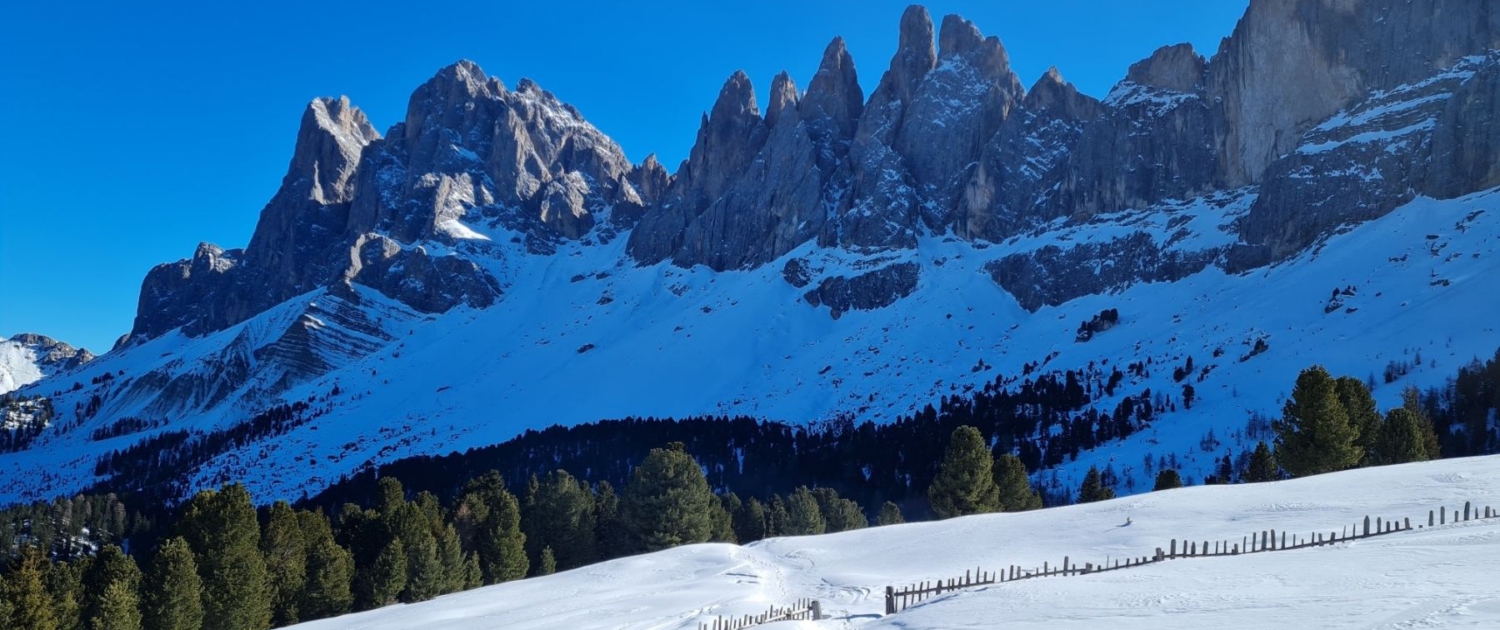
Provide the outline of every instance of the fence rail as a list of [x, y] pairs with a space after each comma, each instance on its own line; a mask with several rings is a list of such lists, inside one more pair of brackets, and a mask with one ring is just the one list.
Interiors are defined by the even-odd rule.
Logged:
[[[1157, 547], [1152, 555], [1126, 558], [1112, 558], [1101, 564], [1074, 564], [1066, 555], [1059, 566], [1044, 562], [1040, 568], [1025, 569], [1012, 564], [1001, 571], [987, 571], [980, 567], [966, 571], [962, 577], [920, 582], [901, 588], [887, 586], [885, 594], [885, 614], [894, 614], [912, 605], [951, 591], [1027, 579], [1082, 575], [1137, 567], [1182, 558], [1216, 557], [1301, 549], [1421, 529], [1422, 525], [1413, 526], [1410, 518], [1398, 520], [1366, 516], [1363, 521], [1341, 526], [1340, 529], [1290, 535], [1285, 531], [1266, 529], [1242, 537], [1240, 541], [1226, 540], [1171, 539], [1166, 548]], [[1456, 507], [1451, 511], [1451, 521], [1456, 523], [1479, 519], [1500, 518], [1500, 512], [1489, 506], [1477, 507], [1466, 501], [1461, 511]], [[1427, 527], [1446, 525], [1450, 520], [1450, 514], [1445, 506], [1429, 511]]]
[[772, 607], [765, 612], [757, 615], [746, 615], [735, 617], [716, 617], [710, 622], [701, 622], [698, 630], [738, 630], [758, 625], [782, 621], [799, 620], [822, 620], [821, 602], [814, 599], [802, 599], [787, 607]]

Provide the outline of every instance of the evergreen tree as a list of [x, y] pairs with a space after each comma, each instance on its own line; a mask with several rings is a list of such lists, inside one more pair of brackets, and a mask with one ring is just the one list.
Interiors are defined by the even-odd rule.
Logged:
[[43, 552], [33, 547], [26, 547], [14, 562], [14, 567], [3, 579], [5, 608], [9, 608], [5, 627], [9, 630], [58, 630], [57, 622], [54, 616], [52, 602], [44, 586], [44, 572], [48, 560]]
[[622, 511], [637, 550], [650, 552], [679, 545], [706, 542], [712, 533], [711, 507], [717, 503], [697, 462], [687, 453], [682, 443], [672, 443], [666, 448], [652, 449], [641, 465], [634, 470], [622, 500]]
[[731, 514], [727, 508], [723, 497], [718, 497], [710, 504], [710, 542], [735, 543], [737, 539], [733, 530]]
[[596, 551], [600, 561], [620, 557], [629, 552], [629, 537], [621, 515], [619, 498], [612, 485], [606, 481], [600, 481], [595, 488], [596, 523], [595, 528]]
[[466, 561], [456, 529], [452, 524], [440, 523], [436, 533], [437, 555], [442, 568], [443, 576], [443, 582], [440, 594], [444, 594], [464, 590], [467, 583], [467, 570]]
[[44, 585], [52, 601], [54, 617], [59, 630], [83, 630], [82, 603], [84, 597], [82, 586], [83, 569], [89, 564], [85, 556], [70, 562], [50, 562], [44, 574]]
[[806, 486], [800, 486], [789, 496], [786, 502], [787, 519], [786, 528], [783, 534], [789, 536], [814, 535], [821, 534], [826, 531], [826, 525], [816, 498]]
[[[1420, 402], [1420, 395], [1417, 389], [1413, 387], [1409, 387], [1402, 391], [1403, 402], [1402, 407], [1414, 414], [1417, 419], [1418, 432], [1421, 436], [1423, 446], [1422, 451], [1427, 460], [1442, 458], [1441, 444], [1433, 423], [1427, 412]], [[1493, 364], [1491, 370], [1496, 373], [1497, 379], [1500, 379], [1500, 351], [1497, 351], [1497, 362]], [[1500, 387], [1497, 387], [1495, 404], [1491, 408], [1500, 408]]]
[[1257, 445], [1251, 455], [1245, 472], [1242, 478], [1245, 482], [1254, 483], [1272, 481], [1280, 478], [1277, 470], [1275, 460], [1269, 447], [1265, 442], [1261, 441]]
[[540, 555], [538, 567], [536, 574], [538, 576], [552, 575], [556, 572], [557, 566], [551, 546], [544, 547]]
[[970, 426], [960, 426], [952, 434], [938, 473], [928, 490], [928, 498], [934, 513], [939, 518], [943, 518], [992, 512], [999, 508], [998, 490], [993, 475], [993, 459], [978, 430]]
[[307, 573], [307, 550], [301, 523], [295, 511], [283, 500], [270, 507], [268, 521], [260, 541], [260, 548], [265, 560], [272, 602], [272, 624], [277, 627], [295, 624], [300, 620], [298, 611]]
[[1378, 464], [1396, 464], [1423, 461], [1430, 459], [1426, 451], [1427, 446], [1422, 426], [1423, 419], [1408, 408], [1398, 407], [1390, 411], [1386, 418], [1378, 448]]
[[307, 573], [302, 600], [299, 609], [304, 619], [320, 619], [339, 615], [349, 612], [353, 603], [352, 585], [354, 576], [354, 559], [352, 553], [337, 544], [327, 520], [320, 514], [305, 511], [301, 516], [305, 540], [308, 546]]
[[788, 530], [790, 518], [787, 507], [780, 495], [772, 495], [770, 505], [766, 512], [765, 538], [789, 535]]
[[102, 630], [107, 622], [105, 606], [105, 597], [113, 585], [119, 584], [133, 596], [140, 589], [141, 573], [133, 558], [124, 553], [122, 549], [114, 545], [106, 545], [89, 564], [83, 573], [81, 583], [84, 596], [81, 603], [83, 625], [89, 630]]
[[1081, 504], [1109, 500], [1115, 498], [1115, 491], [1102, 483], [1101, 475], [1097, 467], [1091, 467], [1087, 473], [1080, 487], [1077, 503]]
[[732, 517], [735, 532], [738, 540], [743, 543], [758, 541], [766, 537], [766, 512], [761, 502], [756, 497], [750, 497]]
[[1157, 475], [1153, 491], [1168, 490], [1182, 487], [1183, 483], [1179, 473], [1173, 469], [1162, 469]]
[[[525, 551], [525, 535], [521, 528], [520, 506], [516, 497], [506, 489], [503, 480], [497, 472], [491, 471], [466, 484], [464, 497], [461, 501], [460, 523], [470, 522], [472, 548], [476, 551], [485, 583], [492, 584], [524, 578], [530, 566]], [[460, 525], [460, 539], [464, 537], [464, 526]], [[469, 516], [463, 517], [462, 512], [467, 512]]]
[[882, 526], [906, 523], [904, 517], [898, 505], [889, 501], [885, 501], [882, 506], [877, 519], [877, 525]]
[[[397, 537], [407, 555], [406, 564], [407, 574], [404, 587], [399, 596], [401, 601], [407, 603], [425, 601], [444, 593], [448, 578], [448, 574], [439, 557], [437, 543], [426, 522], [417, 522], [417, 527], [404, 531]], [[416, 512], [414, 506], [411, 511]]]
[[216, 630], [265, 630], [271, 623], [271, 593], [268, 587], [265, 564], [258, 547], [260, 535], [254, 507], [249, 493], [240, 485], [226, 485], [221, 491], [206, 490], [199, 492], [188, 504], [178, 524], [179, 532], [193, 550], [203, 588], [204, 627]]
[[1344, 376], [1336, 380], [1337, 395], [1348, 416], [1350, 426], [1357, 432], [1355, 443], [1361, 452], [1360, 465], [1370, 464], [1377, 449], [1383, 420], [1375, 401], [1365, 383], [1356, 378]]
[[1008, 512], [1014, 512], [1038, 509], [1042, 507], [1041, 496], [1031, 484], [1025, 465], [1019, 458], [1007, 452], [995, 459], [994, 475], [997, 488], [999, 509]]
[[1299, 375], [1290, 400], [1284, 406], [1282, 419], [1272, 424], [1276, 433], [1275, 456], [1280, 467], [1295, 478], [1346, 469], [1358, 463], [1364, 454], [1356, 442], [1359, 436], [1357, 427], [1351, 425], [1349, 415], [1339, 400], [1336, 381], [1320, 366], [1312, 366]]
[[537, 481], [527, 502], [530, 510], [523, 510], [523, 525], [529, 557], [539, 562], [541, 549], [551, 547], [558, 566], [565, 570], [588, 564], [597, 558], [595, 534], [595, 498], [587, 483], [578, 480], [565, 471], [557, 469]]
[[407, 554], [401, 539], [396, 537], [380, 552], [370, 570], [371, 597], [374, 606], [379, 607], [396, 603], [400, 594], [405, 590], [407, 577]]
[[202, 587], [197, 565], [189, 545], [183, 538], [177, 537], [168, 540], [160, 546], [153, 560], [147, 577], [143, 610], [143, 626], [148, 630], [199, 630], [203, 624]]
[[836, 491], [831, 488], [820, 487], [813, 490], [813, 494], [818, 503], [819, 511], [823, 518], [825, 525], [825, 532], [833, 533], [864, 528], [868, 526], [868, 520], [859, 505], [853, 501], [840, 497]]
[[468, 590], [478, 588], [484, 584], [482, 571], [480, 567], [478, 556], [475, 552], [464, 555], [464, 582], [461, 590]]
[[133, 585], [125, 582], [112, 582], [100, 596], [99, 616], [94, 619], [93, 629], [98, 630], [141, 630], [142, 622], [137, 591]]

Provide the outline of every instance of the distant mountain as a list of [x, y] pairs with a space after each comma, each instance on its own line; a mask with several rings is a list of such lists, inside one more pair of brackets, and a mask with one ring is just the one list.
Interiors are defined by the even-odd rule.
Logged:
[[68, 344], [38, 334], [22, 333], [9, 338], [0, 337], [0, 394], [10, 392], [57, 373], [71, 369], [94, 359], [94, 355], [85, 349], [75, 348]]
[[[956, 15], [935, 23], [916, 5], [900, 16], [898, 49], [874, 91], [865, 96], [843, 40], [834, 37], [805, 91], [781, 73], [763, 110], [746, 74], [731, 75], [702, 123], [689, 157], [671, 174], [652, 157], [636, 165], [579, 111], [525, 78], [511, 89], [466, 60], [444, 68], [412, 94], [405, 119], [380, 135], [346, 98], [314, 100], [305, 111], [288, 172], [243, 250], [201, 244], [191, 258], [158, 266], [145, 277], [133, 330], [111, 353], [65, 380], [47, 379], [24, 391], [55, 397], [56, 420], [21, 452], [0, 455], [0, 498], [68, 493], [113, 473], [96, 458], [129, 447], [179, 454], [184, 487], [245, 478], [263, 498], [317, 489], [367, 464], [501, 441], [531, 427], [630, 415], [747, 414], [803, 423], [850, 417], [885, 421], [1007, 375], [1053, 372], [1087, 383], [1090, 408], [1112, 410], [1124, 396], [1155, 396], [1169, 412], [1127, 452], [1193, 455], [1208, 429], [1241, 448], [1246, 417], [1276, 410], [1290, 374], [1315, 361], [1362, 377], [1399, 362], [1402, 379], [1376, 391], [1388, 401], [1402, 385], [1440, 378], [1500, 345], [1492, 286], [1500, 247], [1500, 13], [1472, 0], [1254, 0], [1232, 34], [1207, 59], [1187, 45], [1166, 46], [1136, 64], [1103, 100], [1081, 94], [1053, 69], [1025, 89], [1000, 41]], [[1180, 402], [1186, 377], [1170, 372], [1194, 358], [1193, 403]], [[59, 461], [44, 481], [7, 473]], [[1121, 389], [1090, 380], [1133, 365]], [[1104, 446], [1066, 466], [1125, 456]]]

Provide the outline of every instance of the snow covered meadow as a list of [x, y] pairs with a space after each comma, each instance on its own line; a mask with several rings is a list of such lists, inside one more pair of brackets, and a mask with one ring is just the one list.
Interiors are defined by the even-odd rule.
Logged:
[[1275, 483], [1192, 487], [1096, 503], [1022, 513], [983, 515], [809, 537], [771, 539], [745, 546], [706, 543], [612, 561], [549, 576], [482, 588], [412, 605], [396, 606], [295, 626], [301, 630], [694, 629], [715, 617], [756, 613], [806, 597], [821, 599], [826, 620], [774, 623], [763, 628], [884, 628], [914, 630], [969, 628], [1388, 628], [1500, 628], [1500, 579], [1493, 566], [1500, 557], [1500, 519], [1477, 520], [1322, 547], [1233, 557], [1180, 559], [1115, 572], [1020, 581], [944, 594], [893, 615], [883, 615], [885, 586], [962, 576], [965, 569], [1056, 564], [1066, 555], [1075, 563], [1149, 555], [1172, 539], [1235, 539], [1267, 528], [1296, 534], [1336, 531], [1368, 516], [1411, 520], [1424, 527], [1429, 509], [1461, 507], [1465, 501], [1500, 507], [1500, 455], [1357, 470]]

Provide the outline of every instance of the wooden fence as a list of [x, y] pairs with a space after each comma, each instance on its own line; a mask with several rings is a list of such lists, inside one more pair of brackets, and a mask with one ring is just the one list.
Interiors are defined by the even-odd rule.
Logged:
[[768, 623], [793, 620], [822, 620], [821, 604], [818, 600], [802, 599], [787, 607], [773, 607], [758, 615], [747, 615], [736, 617], [715, 617], [713, 621], [700, 623], [699, 630], [735, 630]]
[[[885, 614], [894, 614], [912, 605], [955, 590], [1035, 578], [1082, 575], [1137, 567], [1180, 558], [1213, 557], [1300, 549], [1420, 529], [1422, 525], [1413, 526], [1409, 517], [1400, 521], [1366, 516], [1362, 521], [1333, 530], [1294, 535], [1272, 529], [1258, 531], [1242, 537], [1241, 541], [1172, 539], [1166, 548], [1159, 547], [1149, 556], [1109, 559], [1100, 564], [1089, 563], [1075, 564], [1066, 555], [1059, 566], [1044, 562], [1040, 568], [1025, 569], [1016, 565], [1011, 565], [998, 572], [978, 568], [967, 570], [963, 576], [942, 580], [921, 582], [901, 588], [887, 586], [885, 594]], [[1450, 515], [1445, 506], [1429, 512], [1427, 527], [1480, 519], [1500, 518], [1500, 512], [1488, 506], [1481, 508], [1473, 507], [1471, 502], [1465, 502], [1461, 512], [1455, 507]]]

